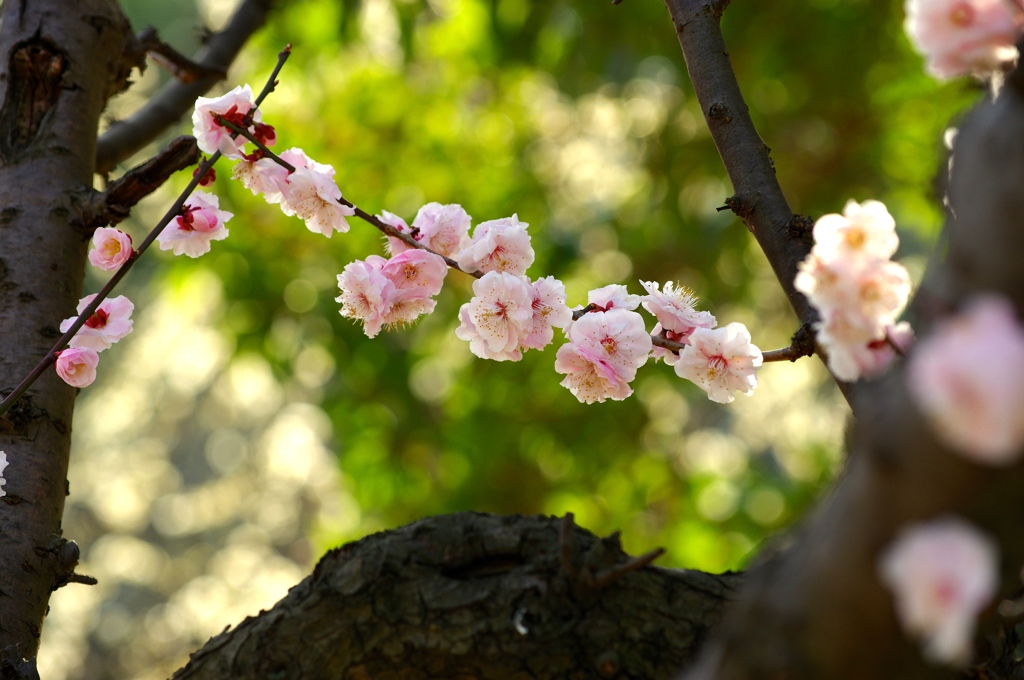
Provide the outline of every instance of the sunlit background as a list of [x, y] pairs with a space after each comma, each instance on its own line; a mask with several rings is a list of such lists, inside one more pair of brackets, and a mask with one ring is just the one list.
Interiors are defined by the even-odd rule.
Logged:
[[[331, 546], [429, 515], [468, 509], [501, 513], [575, 513], [579, 524], [601, 534], [621, 528], [628, 551], [667, 547], [662, 564], [715, 571], [742, 568], [764, 542], [797, 519], [836, 473], [847, 410], [816, 360], [765, 366], [755, 395], [721, 407], [659, 363], [641, 368], [631, 400], [588, 406], [577, 403], [552, 369], [557, 344], [513, 364], [478, 361], [454, 334], [458, 307], [470, 298], [470, 280], [452, 273], [434, 314], [411, 328], [367, 340], [359, 327], [338, 315], [336, 276], [349, 261], [382, 251], [380, 235], [362, 223], [328, 241], [229, 181], [230, 164], [221, 162], [215, 191], [234, 216], [228, 238], [199, 260], [147, 255], [122, 289], [137, 303], [134, 334], [103, 354], [98, 382], [79, 396], [64, 533], [82, 546], [82, 572], [98, 577], [98, 587], [68, 586], [53, 595], [39, 666], [46, 679], [165, 678], [210, 636], [276, 602]], [[755, 243], [732, 213], [717, 210], [732, 192], [687, 81], [675, 33], [660, 1], [628, 0], [621, 5], [559, 0], [298, 0], [286, 4], [244, 52], [220, 91], [245, 81], [260, 87], [284, 43], [295, 50], [264, 110], [284, 147], [295, 146], [336, 167], [344, 195], [374, 214], [385, 208], [410, 220], [424, 201], [460, 202], [477, 222], [516, 214], [529, 224], [537, 257], [531, 276], [554, 275], [566, 282], [571, 304], [582, 304], [590, 288], [620, 282], [641, 293], [637, 279], [676, 280], [695, 289], [720, 322], [743, 321], [762, 350], [786, 345], [795, 323]], [[839, 211], [847, 198], [884, 200], [898, 220], [903, 240], [899, 258], [918, 276], [939, 222], [932, 186], [943, 128], [977, 93], [966, 82], [940, 87], [926, 77], [901, 32], [901, 1], [838, 0], [733, 3], [724, 22], [730, 51], [759, 130], [773, 150], [778, 176], [795, 210], [812, 216]], [[125, 2], [135, 26], [157, 25], [165, 39], [191, 53], [205, 25], [219, 27], [236, 4], [229, 0], [146, 2]], [[188, 178], [184, 174], [137, 208], [126, 228], [140, 240]], [[110, 109], [111, 118], [125, 117], [165, 78], [154, 65]], [[105, 278], [93, 272], [84, 292], [95, 292]]]

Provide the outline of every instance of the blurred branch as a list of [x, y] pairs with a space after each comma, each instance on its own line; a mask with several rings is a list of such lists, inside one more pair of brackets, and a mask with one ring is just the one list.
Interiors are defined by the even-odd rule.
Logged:
[[173, 678], [177, 680], [274, 677], [283, 680], [306, 678], [570, 678], [665, 678], [690, 662], [743, 575], [730, 573], [717, 575], [647, 566], [658, 551], [634, 559], [622, 552], [617, 533], [602, 540], [565, 518], [463, 513], [429, 518], [395, 530], [376, 534], [328, 552], [310, 575], [273, 608], [208, 641]]
[[190, 83], [205, 77], [215, 78], [214, 82], [226, 77], [226, 68], [220, 67], [213, 67], [196, 62], [183, 55], [170, 45], [159, 38], [155, 28], [149, 27], [141, 32], [136, 38], [140, 50], [150, 55], [157, 63], [168, 71], [174, 78], [183, 83]]
[[[709, 129], [734, 188], [735, 195], [726, 200], [726, 207], [739, 216], [758, 242], [801, 324], [810, 326], [818, 317], [804, 296], [795, 289], [794, 282], [799, 263], [807, 256], [813, 244], [809, 231], [801, 228], [808, 220], [793, 213], [777, 181], [769, 148], [758, 134], [751, 120], [730, 62], [720, 27], [720, 18], [730, 0], [665, 0], [681, 45], [689, 75]], [[850, 385], [836, 381], [849, 402]]]
[[276, 0], [243, 0], [224, 29], [210, 37], [205, 47], [194, 60], [206, 73], [187, 83], [172, 80], [151, 98], [147, 103], [125, 120], [116, 122], [98, 139], [95, 172], [106, 175], [116, 165], [149, 143], [191, 110], [197, 98], [205, 93], [219, 81], [251, 35], [264, 25]]

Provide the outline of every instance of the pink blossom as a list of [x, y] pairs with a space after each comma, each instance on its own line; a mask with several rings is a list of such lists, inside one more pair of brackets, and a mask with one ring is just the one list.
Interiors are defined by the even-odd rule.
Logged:
[[[210, 154], [220, 151], [226, 158], [240, 159], [243, 155], [243, 150], [247, 141], [244, 137], [230, 138], [234, 131], [216, 122], [214, 116], [218, 114], [241, 128], [245, 115], [255, 106], [252, 92], [248, 84], [235, 88], [221, 97], [211, 98], [201, 97], [197, 99], [193, 116], [193, 134], [196, 138], [199, 148], [204, 152]], [[261, 113], [258, 109], [254, 114], [253, 122], [261, 121]], [[250, 125], [249, 130], [254, 130]]]
[[305, 221], [307, 227], [310, 231], [330, 237], [334, 231], [345, 233], [350, 229], [345, 217], [356, 213], [352, 207], [339, 203], [342, 194], [333, 178], [333, 174], [328, 174], [319, 170], [300, 167], [290, 174], [281, 207], [285, 214], [298, 216]]
[[457, 337], [470, 342], [470, 349], [477, 357], [501, 361], [519, 361], [522, 357], [521, 346], [532, 331], [534, 314], [533, 306], [534, 292], [530, 284], [521, 277], [505, 272], [491, 271], [473, 283], [474, 297], [460, 308], [460, 326], [456, 331]]
[[648, 294], [641, 297], [644, 308], [656, 317], [663, 328], [685, 338], [697, 328], [713, 328], [717, 322], [714, 316], [704, 311], [699, 312], [695, 309], [698, 299], [692, 290], [684, 286], [676, 286], [671, 282], [666, 282], [663, 290], [659, 290], [659, 283], [639, 281]]
[[188, 199], [182, 207], [182, 213], [163, 229], [157, 238], [161, 250], [172, 250], [175, 255], [185, 255], [196, 258], [210, 251], [211, 241], [226, 239], [229, 231], [223, 225], [233, 217], [232, 213], [219, 209], [219, 198], [215, 195], [197, 189]]
[[253, 160], [247, 157], [239, 161], [233, 168], [232, 177], [240, 182], [255, 195], [263, 195], [267, 202], [273, 204], [280, 203], [283, 199], [283, 193], [287, 187], [289, 171], [272, 159], [264, 157], [258, 157]]
[[[98, 352], [106, 349], [130, 333], [134, 327], [131, 317], [135, 305], [124, 295], [104, 300], [71, 340], [68, 346], [74, 348], [87, 348]], [[76, 308], [80, 315], [97, 295], [93, 294], [82, 298]], [[66, 332], [79, 317], [74, 316], [62, 321], [60, 328], [61, 332]]]
[[494, 271], [505, 272], [522, 277], [534, 259], [534, 251], [530, 243], [530, 237], [526, 230], [528, 224], [519, 221], [517, 215], [510, 217], [480, 223], [475, 229], [472, 239], [464, 238], [458, 252], [455, 256], [460, 268], [468, 272], [478, 271], [487, 272]]
[[762, 364], [762, 352], [751, 343], [750, 333], [742, 323], [734, 322], [717, 329], [696, 328], [689, 337], [690, 344], [684, 348], [674, 366], [676, 374], [695, 383], [708, 393], [709, 399], [721, 403], [731, 403], [734, 399], [733, 391], [738, 391], [746, 395], [751, 395], [757, 385], [756, 371]]
[[565, 328], [572, 320], [572, 312], [565, 303], [566, 295], [564, 284], [552, 276], [548, 276], [537, 280], [531, 284], [532, 292], [532, 324], [527, 335], [522, 341], [522, 347], [532, 349], [542, 349], [552, 342], [553, 336], [553, 328]]
[[907, 0], [905, 30], [917, 50], [926, 57], [928, 71], [941, 80], [971, 73], [982, 75], [996, 70], [1005, 64], [1012, 63], [1018, 54], [1015, 45], [1024, 25], [1024, 15], [1018, 3], [1001, 0]]
[[[386, 210], [382, 210], [380, 215], [376, 216], [380, 221], [393, 227], [402, 234], [411, 234], [412, 230], [404, 219]], [[400, 239], [387, 236], [387, 245], [389, 253], [393, 255], [404, 252], [413, 248]]]
[[556, 355], [555, 370], [567, 376], [559, 383], [568, 389], [583, 403], [603, 402], [606, 398], [621, 400], [633, 393], [629, 384], [635, 377], [637, 369], [646, 362], [652, 346], [651, 339], [645, 328], [643, 319], [638, 313], [624, 309], [612, 309], [606, 312], [588, 313], [572, 324], [568, 332], [568, 343], [560, 347]]
[[112, 271], [117, 269], [131, 258], [133, 251], [131, 237], [127, 234], [115, 228], [109, 227], [100, 227], [94, 232], [93, 241], [94, 248], [89, 252], [89, 260], [91, 264], [105, 271]]
[[970, 659], [975, 623], [978, 614], [995, 596], [998, 579], [998, 550], [994, 541], [971, 525], [957, 518], [943, 518], [924, 523], [914, 524], [904, 529], [879, 557], [878, 570], [881, 580], [894, 594], [896, 612], [903, 629], [909, 634], [923, 639], [925, 656], [934, 662], [964, 664]]
[[898, 248], [899, 240], [895, 230], [895, 222], [884, 204], [875, 200], [867, 200], [862, 205], [851, 199], [846, 204], [843, 215], [829, 214], [819, 218], [814, 227], [815, 253], [827, 260], [833, 260], [839, 258], [879, 258], [885, 260], [891, 258]]
[[[385, 222], [394, 226], [404, 233], [412, 233], [414, 239], [434, 252], [453, 258], [457, 253], [464, 239], [468, 239], [468, 232], [472, 219], [459, 204], [443, 204], [432, 202], [421, 207], [416, 216], [411, 227], [400, 218], [384, 210], [388, 219], [382, 218]], [[411, 248], [401, 240], [388, 237], [391, 253], [398, 253]]]
[[939, 326], [932, 335], [920, 341], [908, 363], [908, 387], [918, 406], [942, 439], [963, 455], [978, 463], [1001, 466], [1008, 465], [1019, 459], [1024, 441], [1024, 349], [1024, 332], [1011, 304], [1002, 297], [988, 295], [976, 298], [959, 314]]
[[629, 294], [625, 285], [612, 284], [588, 292], [588, 304], [592, 305], [600, 311], [607, 311], [614, 308], [619, 309], [635, 310], [640, 305], [641, 297], [637, 295]]
[[403, 290], [412, 289], [420, 291], [426, 297], [436, 295], [441, 289], [449, 267], [442, 258], [437, 255], [418, 249], [411, 249], [394, 256], [382, 266], [382, 273], [393, 282], [396, 288]]
[[0, 451], [0, 497], [6, 496], [6, 491], [2, 488], [5, 484], [6, 480], [3, 476], [5, 470], [8, 465], [8, 462], [5, 451]]
[[343, 317], [352, 318], [364, 322], [364, 333], [370, 338], [375, 337], [380, 331], [389, 308], [388, 299], [393, 296], [394, 284], [381, 272], [383, 259], [378, 257], [378, 263], [358, 260], [346, 266], [341, 274], [337, 277], [341, 295], [335, 299], [343, 305], [340, 313]]
[[99, 359], [98, 354], [95, 350], [85, 347], [75, 347], [62, 350], [57, 357], [55, 364], [56, 371], [63, 381], [74, 387], [88, 387], [96, 378], [96, 369]]
[[[662, 361], [667, 365], [673, 366], [679, 361], [679, 354], [671, 350], [656, 346], [652, 346], [651, 358]], [[660, 323], [657, 323], [652, 331], [652, 336], [656, 336], [663, 335], [666, 339], [685, 344], [689, 344], [689, 334], [686, 335], [665, 330]]]

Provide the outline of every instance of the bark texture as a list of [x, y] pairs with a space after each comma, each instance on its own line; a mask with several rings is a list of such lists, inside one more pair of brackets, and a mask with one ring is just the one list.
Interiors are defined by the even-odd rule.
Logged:
[[636, 566], [622, 551], [616, 534], [603, 540], [560, 519], [545, 517], [505, 517], [465, 513], [426, 519], [399, 529], [374, 535], [327, 553], [313, 572], [273, 608], [210, 640], [173, 679], [178, 680], [241, 678], [373, 680], [583, 678], [668, 678], [691, 661], [740, 579], [738, 574], [709, 575], [700, 572]]
[[[73, 314], [82, 289], [87, 242], [73, 222], [75, 197], [91, 191], [98, 120], [108, 98], [125, 87], [132, 64], [124, 60], [130, 26], [113, 0], [23, 0], [2, 4], [0, 106], [0, 328], [0, 385], [16, 385], [51, 348], [61, 319]], [[61, 538], [60, 520], [64, 504], [74, 390], [50, 371], [0, 422], [0, 449], [8, 453], [6, 496], [0, 499], [0, 675], [16, 677], [31, 673], [20, 660], [34, 658], [50, 592], [72, 579], [78, 549]]]

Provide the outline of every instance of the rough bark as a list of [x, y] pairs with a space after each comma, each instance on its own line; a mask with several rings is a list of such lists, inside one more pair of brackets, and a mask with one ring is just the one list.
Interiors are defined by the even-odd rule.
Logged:
[[[0, 283], [0, 385], [16, 385], [52, 346], [60, 319], [73, 314], [82, 289], [87, 242], [73, 223], [75, 196], [91, 190], [98, 119], [110, 95], [124, 89], [132, 65], [123, 58], [130, 33], [127, 21], [113, 0], [80, 0], [72, 4], [55, 0], [4, 2], [0, 30], [3, 77], [0, 87]], [[62, 540], [60, 522], [64, 504], [74, 390], [50, 372], [0, 422], [0, 448], [8, 454], [6, 494], [0, 501], [0, 673], [19, 673], [20, 659], [34, 657], [50, 592], [72, 579], [78, 549]]]
[[617, 535], [602, 539], [554, 517], [504, 517], [465, 513], [426, 519], [400, 529], [374, 535], [328, 552], [313, 572], [273, 608], [210, 640], [174, 678], [178, 680], [266, 678], [314, 680], [320, 678], [363, 680], [583, 678], [667, 678], [689, 663], [739, 581], [739, 574], [708, 575], [700, 572], [646, 567], [630, 570], [630, 558], [622, 552]]

